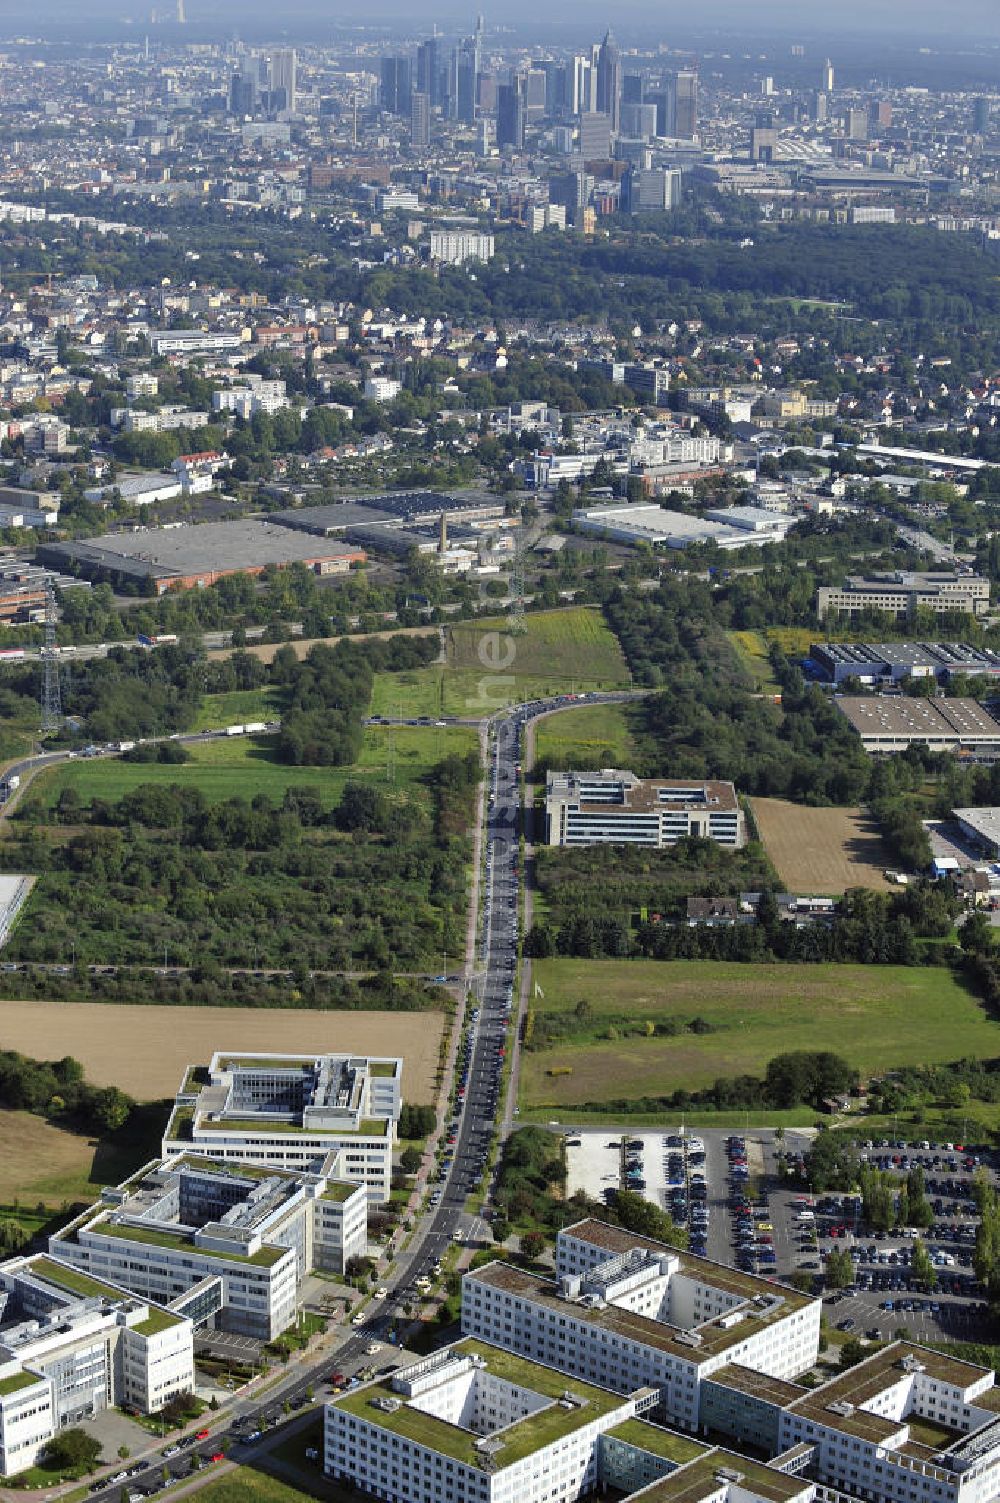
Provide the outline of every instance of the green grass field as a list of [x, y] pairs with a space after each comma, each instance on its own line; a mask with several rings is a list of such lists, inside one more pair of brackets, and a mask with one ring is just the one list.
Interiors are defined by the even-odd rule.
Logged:
[[624, 704], [584, 704], [544, 718], [538, 722], [534, 734], [534, 760], [536, 765], [551, 763], [556, 766], [589, 768], [602, 767], [631, 768], [637, 752], [636, 742], [631, 730], [632, 706]]
[[[119, 759], [79, 760], [41, 775], [32, 786], [31, 795], [53, 805], [64, 787], [73, 787], [86, 804], [95, 798], [116, 799], [140, 785], [151, 783], [198, 787], [211, 803], [238, 796], [250, 799], [260, 792], [279, 802], [288, 786], [316, 788], [328, 806], [336, 805], [347, 780], [372, 782], [395, 788], [422, 802], [429, 802], [429, 793], [419, 786], [419, 780], [438, 760], [452, 753], [463, 754], [477, 745], [474, 730], [462, 727], [368, 727], [365, 732], [360, 761], [351, 767], [296, 767], [274, 761], [270, 752], [270, 738], [234, 737], [193, 745], [189, 763], [177, 765], [127, 763]], [[394, 781], [388, 779], [390, 740], [393, 749]]]
[[[201, 1503], [303, 1503], [310, 1495], [283, 1481], [246, 1466], [242, 1466], [198, 1489], [197, 1495]], [[314, 1496], [322, 1498], [338, 1498], [344, 1495], [323, 1481], [321, 1474], [317, 1469]]]
[[514, 701], [542, 694], [627, 687], [630, 679], [621, 649], [597, 609], [575, 607], [526, 615], [526, 633], [513, 637], [506, 618], [490, 618], [453, 625], [446, 634], [446, 663], [406, 672], [376, 674], [370, 713], [396, 718], [455, 716], [478, 718]]
[[191, 729], [197, 731], [220, 728], [237, 723], [267, 721], [280, 716], [272, 689], [260, 688], [205, 695]]
[[[898, 1065], [917, 1065], [969, 1057], [989, 1058], [1000, 1054], [1000, 1027], [989, 1019], [977, 1000], [945, 969], [846, 965], [787, 966], [692, 962], [595, 961], [589, 960], [537, 960], [532, 971], [545, 996], [532, 1003], [537, 1017], [571, 1011], [585, 1000], [590, 1015], [570, 1039], [524, 1054], [520, 1082], [522, 1108], [537, 1109], [706, 1088], [718, 1077], [763, 1073], [769, 1059], [784, 1051], [829, 1049], [844, 1055], [863, 1075]], [[648, 1021], [674, 1019], [686, 1026], [695, 1016], [704, 1019], [713, 1031], [655, 1037], [637, 1036]], [[617, 1039], [607, 1039], [608, 1019], [628, 1019]], [[569, 1075], [548, 1076], [551, 1068], [570, 1068]]]

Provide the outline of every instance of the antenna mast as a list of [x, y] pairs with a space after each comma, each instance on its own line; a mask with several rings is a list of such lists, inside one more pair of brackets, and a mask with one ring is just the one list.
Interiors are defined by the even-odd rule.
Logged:
[[54, 586], [49, 579], [46, 583], [45, 638], [42, 654], [43, 665], [42, 710], [42, 734], [58, 731], [63, 723], [59, 666], [55, 637], [57, 615]]

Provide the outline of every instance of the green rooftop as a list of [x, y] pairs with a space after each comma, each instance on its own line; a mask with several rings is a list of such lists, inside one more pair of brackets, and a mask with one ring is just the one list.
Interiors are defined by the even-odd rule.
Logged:
[[270, 1246], [264, 1246], [255, 1253], [248, 1255], [232, 1252], [225, 1252], [198, 1245], [189, 1238], [154, 1228], [136, 1225], [100, 1221], [91, 1224], [89, 1230], [101, 1235], [178, 1250], [193, 1254], [234, 1262], [254, 1264], [258, 1266], [271, 1267], [285, 1255], [288, 1249]]
[[681, 1465], [694, 1459], [709, 1448], [689, 1436], [636, 1419], [630, 1419], [606, 1433], [617, 1440]]
[[151, 1308], [148, 1316], [131, 1328], [140, 1335], [144, 1337], [154, 1336], [180, 1323], [183, 1318], [163, 1309]]
[[362, 1186], [358, 1184], [343, 1182], [330, 1182], [322, 1195], [322, 1199], [336, 1203], [343, 1203], [356, 1193]]
[[395, 1062], [388, 1060], [376, 1060], [369, 1063], [369, 1075], [373, 1078], [391, 1078], [395, 1076], [397, 1067]]
[[0, 1397], [5, 1396], [45, 1381], [41, 1376], [26, 1372], [22, 1369], [4, 1378], [0, 1378]]
[[126, 1297], [122, 1290], [106, 1284], [84, 1272], [70, 1267], [46, 1257], [39, 1257], [31, 1260], [29, 1266], [32, 1273], [46, 1282], [68, 1293], [87, 1298], [105, 1298], [120, 1301]]
[[[627, 1399], [478, 1341], [467, 1339], [454, 1346], [455, 1355], [481, 1355], [490, 1373], [553, 1401], [544, 1409], [515, 1422], [494, 1436], [499, 1445], [495, 1461], [500, 1468], [510, 1465], [600, 1417], [623, 1407]], [[397, 1393], [389, 1381], [371, 1383], [336, 1399], [334, 1405], [372, 1424], [450, 1456], [467, 1466], [482, 1470], [483, 1456], [476, 1444], [484, 1438], [421, 1410]], [[372, 1399], [386, 1398], [400, 1401], [398, 1407], [390, 1412], [373, 1406]], [[567, 1391], [583, 1403], [567, 1408], [559, 1402]]]

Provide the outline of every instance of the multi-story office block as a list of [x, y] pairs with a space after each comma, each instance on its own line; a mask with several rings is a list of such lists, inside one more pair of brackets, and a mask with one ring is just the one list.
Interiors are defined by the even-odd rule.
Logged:
[[364, 1186], [319, 1174], [293, 1173], [245, 1163], [237, 1166], [191, 1154], [157, 1161], [117, 1189], [105, 1191], [101, 1203], [49, 1240], [52, 1254], [92, 1276], [118, 1283], [141, 1296], [176, 1305], [198, 1323], [272, 1339], [295, 1321], [301, 1282], [314, 1267], [342, 1273], [350, 1259], [366, 1253], [368, 1196]]
[[402, 1059], [339, 1055], [239, 1055], [216, 1053], [207, 1069], [189, 1068], [164, 1135], [162, 1151], [166, 1156], [197, 1146], [209, 1155], [228, 1161], [270, 1165], [281, 1169], [321, 1171], [334, 1154], [339, 1177], [366, 1184], [371, 1202], [385, 1202], [391, 1187], [392, 1149], [400, 1106]]
[[575, 846], [601, 844], [634, 844], [660, 848], [690, 837], [709, 839], [734, 849], [746, 843], [745, 819], [732, 783], [677, 780], [641, 780], [630, 772], [609, 769], [601, 772], [550, 772], [546, 787], [546, 844], [558, 846]]
[[114, 1405], [125, 1405], [148, 1414], [158, 1412], [173, 1395], [194, 1389], [193, 1324], [185, 1315], [137, 1297], [126, 1288], [93, 1278], [53, 1256], [14, 1258], [0, 1266], [0, 1475], [11, 1476], [33, 1465], [58, 1430], [81, 1422]]
[[643, 1388], [623, 1396], [493, 1346], [465, 1340], [395, 1374], [386, 1381], [366, 1385], [327, 1404], [325, 1426], [325, 1471], [334, 1480], [346, 1480], [363, 1493], [395, 1503], [562, 1503], [612, 1490], [642, 1503], [812, 1503], [814, 1484], [649, 1424], [638, 1418], [655, 1400], [655, 1394]]
[[464, 1276], [461, 1324], [464, 1332], [626, 1394], [642, 1386], [656, 1389], [656, 1408], [665, 1421], [691, 1431], [698, 1429], [702, 1382], [711, 1374], [734, 1363], [775, 1378], [792, 1378], [812, 1366], [818, 1353], [821, 1301], [589, 1219], [559, 1232], [556, 1249], [556, 1279], [551, 1281], [501, 1263], [492, 1263]]
[[883, 612], [901, 618], [911, 617], [918, 608], [931, 610], [936, 614], [960, 612], [978, 616], [988, 611], [990, 591], [989, 579], [972, 574], [897, 572], [859, 576], [847, 576], [842, 587], [823, 586], [818, 589], [817, 612], [822, 619], [832, 612], [841, 612], [854, 616], [867, 611]]

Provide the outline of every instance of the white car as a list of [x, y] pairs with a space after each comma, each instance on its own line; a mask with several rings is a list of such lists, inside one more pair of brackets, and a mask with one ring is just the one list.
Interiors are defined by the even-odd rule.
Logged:
[[352, 1324], [355, 1326], [361, 1326], [365, 1324], [366, 1318], [365, 1313], [359, 1313], [352, 1318]]
[[379, 1352], [382, 1348], [382, 1344], [377, 1341], [371, 1341], [366, 1347], [366, 1353], [369, 1355], [373, 1355]]

